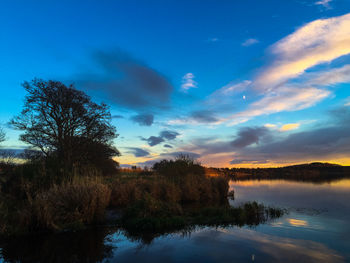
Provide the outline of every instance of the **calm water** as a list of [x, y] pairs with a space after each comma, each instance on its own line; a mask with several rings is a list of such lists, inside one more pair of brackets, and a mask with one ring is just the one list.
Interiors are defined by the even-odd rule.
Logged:
[[231, 204], [236, 205], [243, 202], [256, 200], [265, 204], [281, 207], [288, 208], [289, 213], [281, 218], [253, 228], [246, 227], [212, 228], [206, 228], [196, 229], [190, 233], [176, 233], [158, 237], [143, 237], [143, 240], [127, 237], [123, 232], [116, 229], [104, 229], [84, 231], [80, 232], [18, 239], [8, 243], [0, 245], [0, 262], [77, 262], [229, 262], [350, 262], [350, 180], [343, 180], [330, 183], [318, 184], [283, 181], [264, 181], [231, 182], [231, 187], [235, 189], [235, 200]]

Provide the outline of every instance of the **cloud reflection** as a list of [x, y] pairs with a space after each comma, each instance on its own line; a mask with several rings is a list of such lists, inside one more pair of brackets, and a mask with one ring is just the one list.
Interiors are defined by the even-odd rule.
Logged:
[[309, 225], [307, 221], [298, 219], [294, 219], [290, 218], [292, 219], [288, 219], [289, 224], [293, 225], [291, 226], [300, 227], [305, 227]]

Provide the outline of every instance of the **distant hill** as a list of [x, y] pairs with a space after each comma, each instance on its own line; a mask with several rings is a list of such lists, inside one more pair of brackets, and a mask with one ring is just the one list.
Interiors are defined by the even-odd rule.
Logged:
[[314, 163], [310, 163], [304, 164], [294, 165], [283, 167], [281, 168], [319, 168], [336, 167], [343, 167], [342, 165], [329, 163], [325, 162], [326, 163], [318, 162], [312, 162]]
[[343, 178], [350, 178], [350, 166], [343, 166], [336, 164], [315, 162], [305, 164], [295, 165], [277, 168], [217, 168], [218, 173], [220, 173], [230, 177], [230, 178], [235, 180], [266, 179], [282, 179], [287, 180], [306, 181], [321, 182], [326, 181], [330, 181]]

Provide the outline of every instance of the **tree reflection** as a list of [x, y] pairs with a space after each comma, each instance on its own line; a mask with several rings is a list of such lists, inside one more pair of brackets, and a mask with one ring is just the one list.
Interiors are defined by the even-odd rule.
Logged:
[[99, 262], [113, 256], [113, 250], [116, 248], [106, 242], [105, 243], [106, 236], [112, 232], [112, 230], [100, 229], [93, 229], [95, 230], [90, 230], [57, 234], [28, 236], [26, 237], [21, 237], [9, 240], [0, 245], [2, 249], [0, 256], [0, 262], [2, 258], [6, 262]]

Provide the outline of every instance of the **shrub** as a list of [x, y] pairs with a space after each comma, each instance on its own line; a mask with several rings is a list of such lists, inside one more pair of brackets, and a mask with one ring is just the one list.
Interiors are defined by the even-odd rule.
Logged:
[[132, 204], [137, 201], [144, 199], [145, 195], [149, 195], [158, 200], [161, 201], [176, 203], [211, 202], [221, 202], [227, 200], [228, 186], [228, 182], [226, 178], [218, 176], [219, 177], [208, 177], [199, 175], [189, 174], [183, 177], [180, 177], [175, 181], [168, 177], [164, 176], [160, 176], [151, 180], [141, 179], [135, 179], [124, 181], [120, 180], [114, 181], [111, 187], [112, 191], [111, 198], [111, 206], [118, 207], [123, 207]]
[[140, 199], [141, 197], [141, 193], [139, 190], [139, 184], [142, 180], [131, 180], [123, 182], [120, 180], [116, 180], [118, 181], [113, 182], [111, 186], [111, 198], [110, 202], [111, 206], [118, 207], [122, 207], [127, 205]]
[[160, 231], [166, 229], [172, 229], [185, 226], [185, 219], [182, 217], [183, 211], [180, 205], [176, 203], [166, 202], [155, 199], [149, 194], [145, 194], [144, 199], [136, 202], [132, 205], [128, 207], [123, 215], [122, 222], [124, 227], [130, 231], [141, 232]]
[[180, 201], [181, 189], [171, 182], [162, 178], [155, 178], [154, 180], [136, 179], [125, 181], [118, 180], [113, 183], [111, 187], [112, 191], [111, 198], [111, 205], [117, 207], [122, 207], [133, 203], [144, 198], [148, 194], [154, 198], [160, 200], [168, 202], [176, 202]]
[[228, 189], [228, 180], [222, 176], [212, 177], [205, 176], [205, 168], [188, 156], [184, 155], [181, 155], [174, 160], [163, 160], [153, 165], [153, 170], [158, 174], [174, 184], [181, 197], [181, 202], [185, 203], [196, 202], [216, 202], [226, 200]]
[[197, 162], [188, 156], [184, 155], [180, 155], [174, 160], [163, 160], [153, 165], [153, 170], [157, 173], [164, 176], [171, 177], [175, 180], [180, 176], [185, 176], [191, 174], [204, 176], [205, 172], [205, 169]]
[[97, 222], [103, 218], [105, 210], [109, 203], [111, 191], [107, 186], [95, 180], [87, 179], [81, 179], [68, 183], [64, 183], [61, 185], [55, 185], [48, 190], [39, 194], [31, 201], [34, 209], [34, 214], [39, 228], [58, 230], [66, 228], [81, 226], [85, 224], [89, 224], [93, 222]]
[[150, 191], [151, 196], [156, 199], [167, 202], [174, 203], [179, 202], [181, 199], [181, 189], [180, 189], [173, 183], [165, 179], [160, 178], [160, 180], [157, 180], [153, 182], [148, 181], [149, 184], [151, 184]]
[[15, 234], [23, 232], [27, 232], [31, 226], [32, 220], [32, 212], [29, 206], [28, 207], [28, 202], [19, 201], [6, 198], [0, 193], [0, 235], [9, 236], [7, 235]]

